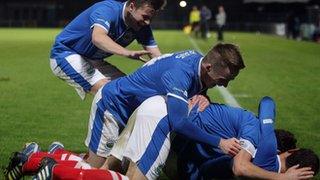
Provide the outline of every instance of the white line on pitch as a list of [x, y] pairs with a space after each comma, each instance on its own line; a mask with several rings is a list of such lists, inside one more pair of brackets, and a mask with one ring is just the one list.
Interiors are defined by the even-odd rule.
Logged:
[[[236, 107], [241, 107], [240, 105], [234, 97], [228, 90], [228, 89], [222, 86], [217, 86], [218, 91], [219, 91], [223, 98], [225, 102], [229, 105]], [[196, 50], [202, 54], [204, 53], [202, 51], [196, 42], [189, 36], [188, 37], [191, 43]]]

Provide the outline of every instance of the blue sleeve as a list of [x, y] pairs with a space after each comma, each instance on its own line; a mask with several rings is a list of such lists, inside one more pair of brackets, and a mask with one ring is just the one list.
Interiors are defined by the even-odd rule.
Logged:
[[169, 95], [167, 101], [168, 117], [170, 126], [174, 132], [181, 134], [190, 139], [203, 143], [216, 147], [218, 147], [220, 142], [220, 137], [214, 136], [206, 132], [191, 122], [187, 119], [188, 109], [188, 104], [184, 101], [178, 98]]
[[265, 97], [260, 101], [259, 110], [259, 117], [260, 125], [261, 137], [253, 163], [254, 164], [262, 168], [267, 170], [276, 172], [278, 171], [277, 150], [277, 141], [274, 130], [275, 110], [275, 106], [274, 102], [271, 98], [267, 97]]
[[114, 9], [110, 6], [104, 6], [99, 8], [98, 8], [90, 14], [90, 20], [92, 25], [90, 26], [92, 27], [96, 25], [103, 28], [104, 29], [108, 32], [110, 28], [111, 24], [113, 24], [117, 17], [116, 16], [117, 14]]
[[173, 96], [186, 102], [187, 104], [188, 102], [188, 98], [189, 98], [188, 94], [188, 90], [191, 88], [192, 80], [191, 75], [184, 70], [180, 67], [181, 68], [174, 68], [168, 71], [167, 71], [162, 75], [161, 80], [164, 86], [166, 92], [168, 96]]
[[137, 39], [138, 43], [144, 46], [155, 47], [157, 47], [157, 44], [153, 36], [152, 30], [150, 26], [144, 26], [146, 27], [142, 27], [137, 33]]
[[241, 112], [243, 120], [244, 118], [245, 120], [245, 122], [241, 123], [241, 127], [240, 138], [246, 139], [247, 140], [252, 143], [252, 145], [256, 148], [259, 142], [260, 134], [260, 126], [258, 118], [252, 113], [248, 111], [245, 111], [241, 110], [238, 112]]

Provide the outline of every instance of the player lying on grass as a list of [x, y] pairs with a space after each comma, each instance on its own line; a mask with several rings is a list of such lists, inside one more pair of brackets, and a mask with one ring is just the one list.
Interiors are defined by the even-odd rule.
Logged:
[[185, 120], [188, 113], [188, 99], [204, 91], [217, 85], [225, 86], [238, 75], [239, 71], [245, 67], [239, 50], [235, 45], [229, 44], [216, 44], [204, 57], [197, 52], [192, 50], [163, 55], [148, 62], [142, 67], [132, 74], [115, 80], [108, 83], [99, 90], [95, 96], [92, 104], [89, 121], [87, 137], [85, 143], [89, 150], [89, 156], [87, 160], [93, 167], [101, 167], [104, 163], [119, 135], [126, 125], [133, 112], [143, 101], [152, 96], [159, 95], [163, 95], [167, 97], [168, 120], [170, 121], [173, 131], [184, 135], [191, 139], [197, 140], [215, 147], [219, 146], [225, 149], [229, 149], [238, 144], [234, 141], [227, 141], [212, 135], [206, 132], [200, 128]]
[[[254, 179], [258, 178], [271, 179], [295, 179], [294, 176], [299, 179], [309, 179], [319, 172], [319, 158], [314, 152], [308, 149], [296, 149], [296, 140], [291, 132], [280, 130], [274, 130], [275, 110], [274, 102], [269, 98], [266, 97], [261, 100], [259, 108], [259, 118], [253, 121], [257, 121], [260, 123], [259, 132], [260, 130], [258, 142], [255, 147], [256, 149], [247, 148], [245, 141], [241, 140], [241, 144], [245, 147], [234, 157], [226, 156], [213, 151], [212, 148], [205, 146], [193, 141], [188, 142], [182, 146], [177, 147], [178, 157], [177, 163], [179, 177], [183, 179], [211, 179], [215, 178], [230, 179], [239, 176], [249, 177]], [[214, 127], [218, 125], [208, 125], [210, 126], [203, 125], [204, 128]], [[182, 138], [177, 138], [174, 142], [181, 142]], [[239, 128], [240, 132], [243, 131], [250, 130]], [[261, 171], [261, 168], [268, 171]], [[270, 173], [272, 172], [276, 172], [280, 174]]]
[[108, 170], [101, 170], [92, 168], [89, 164], [84, 161], [82, 157], [74, 153], [65, 150], [62, 144], [58, 142], [55, 142], [50, 145], [48, 152], [41, 152], [38, 144], [33, 142], [26, 145], [24, 149], [20, 152], [16, 152], [12, 154], [9, 164], [5, 170], [4, 174], [6, 180], [18, 180], [25, 176], [33, 176], [32, 180], [55, 180], [59, 179], [78, 180], [90, 180], [94, 179], [97, 180], [101, 179], [106, 180], [128, 180], [128, 177], [124, 176], [120, 173]]
[[[50, 55], [50, 65], [52, 70], [55, 75], [75, 88], [81, 98], [85, 98], [86, 93], [90, 93], [95, 94], [99, 88], [110, 80], [126, 75], [115, 67], [105, 61], [104, 58], [112, 56], [114, 54], [130, 58], [137, 59], [142, 55], [146, 54], [153, 58], [161, 55], [160, 51], [154, 38], [152, 32], [150, 25], [151, 20], [155, 16], [157, 12], [165, 6], [166, 0], [129, 0], [125, 2], [121, 2], [113, 0], [106, 0], [95, 4], [84, 11], [66, 26], [62, 32], [57, 36]], [[124, 48], [136, 39], [142, 45], [145, 50], [139, 51], [132, 51]]]
[[[255, 178], [272, 179], [300, 179], [309, 178], [318, 171], [318, 165], [313, 166], [314, 161], [309, 162], [306, 158], [299, 162], [301, 168], [298, 170], [296, 161], [290, 162], [289, 157], [286, 165], [281, 165], [277, 155], [276, 142], [272, 134], [274, 117], [269, 111], [273, 113], [274, 109], [273, 102], [270, 98], [265, 98], [261, 100], [260, 109], [261, 124], [254, 114], [243, 109], [217, 104], [211, 104], [204, 112], [197, 112], [195, 107], [191, 112], [187, 121], [189, 121], [208, 133], [225, 139], [235, 138], [241, 141], [241, 151], [237, 153], [237, 149], [232, 146], [230, 154], [234, 154], [233, 169], [232, 169], [236, 176], [243, 176]], [[131, 160], [128, 171], [126, 175], [131, 179], [156, 179], [164, 166], [171, 146], [170, 139], [170, 134], [172, 131], [172, 126], [168, 119], [166, 105], [166, 98], [161, 96], [157, 96], [147, 99], [136, 111], [134, 128], [127, 143], [117, 143], [113, 149], [120, 149], [124, 148], [123, 156]], [[185, 159], [185, 163], [180, 163], [180, 167], [186, 164], [190, 171], [184, 169], [185, 175], [182, 179], [189, 177], [195, 179], [205, 175], [199, 174], [200, 168], [204, 163], [229, 157], [224, 154], [225, 149], [222, 147], [216, 147], [201, 143], [191, 147], [200, 152], [177, 145], [184, 153], [179, 153], [180, 159]], [[120, 159], [119, 151], [110, 153]], [[318, 161], [317, 157], [314, 153], [310, 153], [313, 160]], [[294, 156], [299, 155], [298, 150], [291, 154]], [[190, 131], [190, 133], [196, 134], [198, 131]], [[218, 166], [224, 164], [216, 164]]]

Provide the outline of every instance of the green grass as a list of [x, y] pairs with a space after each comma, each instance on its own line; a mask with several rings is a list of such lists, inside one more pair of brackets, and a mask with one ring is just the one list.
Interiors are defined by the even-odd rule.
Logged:
[[[57, 140], [63, 142], [68, 149], [77, 152], [82, 152], [86, 150], [84, 143], [92, 96], [88, 96], [85, 101], [81, 101], [75, 91], [65, 83], [53, 76], [49, 67], [49, 52], [55, 36], [61, 29], [0, 29], [0, 166], [6, 165], [11, 152], [19, 150], [25, 142], [34, 141], [38, 142], [44, 149], [53, 141]], [[311, 148], [320, 156], [320, 122], [320, 105], [320, 79], [320, 45], [308, 42], [298, 42], [274, 36], [246, 33], [229, 32], [225, 34], [226, 42], [234, 42], [240, 46], [245, 60], [246, 67], [230, 85], [228, 89], [234, 95], [241, 106], [255, 112], [260, 98], [266, 95], [272, 96], [277, 101], [277, 127], [287, 129], [295, 133], [300, 146]], [[163, 53], [193, 48], [187, 37], [179, 31], [155, 31], [155, 36]], [[127, 73], [131, 73], [140, 66], [140, 62], [130, 60], [114, 56], [109, 61]], [[207, 41], [195, 40], [203, 52], [207, 52], [216, 41], [214, 36]], [[209, 91], [212, 101], [223, 102], [222, 96], [214, 89]], [[140, 49], [135, 43], [129, 48]]]

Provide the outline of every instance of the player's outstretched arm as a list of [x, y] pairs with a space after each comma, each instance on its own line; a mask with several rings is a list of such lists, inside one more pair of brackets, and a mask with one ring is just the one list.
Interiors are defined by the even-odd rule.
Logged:
[[236, 142], [232, 140], [225, 140], [217, 136], [212, 135], [206, 132], [195, 124], [194, 124], [190, 121], [187, 118], [188, 108], [188, 104], [184, 101], [178, 98], [172, 96], [168, 96], [167, 104], [168, 108], [168, 117], [170, 125], [172, 129], [172, 130], [185, 136], [190, 139], [216, 147], [218, 147], [225, 150], [224, 152], [231, 155], [235, 155], [237, 153], [240, 145]]
[[146, 51], [147, 50], [135, 51], [131, 51], [123, 47], [112, 40], [106, 33], [107, 33], [106, 30], [98, 26], [94, 26], [92, 34], [92, 43], [100, 49], [104, 51], [109, 53], [118, 55], [134, 59], [139, 59], [140, 56], [150, 54], [150, 52]]
[[152, 47], [144, 46], [144, 49], [150, 53], [149, 56], [151, 58], [153, 58], [161, 56], [161, 53], [159, 48], [157, 47]]
[[168, 117], [170, 125], [172, 129], [172, 130], [185, 136], [191, 139], [204, 143], [217, 147], [219, 146], [220, 138], [221, 137], [214, 136], [207, 133], [203, 131], [203, 130], [192, 123], [187, 119], [188, 111], [188, 103], [178, 98], [172, 96], [168, 96], [167, 100], [168, 112]]
[[251, 178], [256, 179], [265, 179], [282, 180], [286, 180], [307, 179], [313, 176], [309, 173], [311, 173], [310, 168], [302, 168], [298, 169], [295, 166], [291, 168], [285, 173], [277, 173], [265, 170], [259, 167], [254, 165], [251, 161], [252, 156], [246, 151], [245, 150], [241, 150], [234, 158], [233, 171], [236, 177], [237, 176], [242, 176]]

